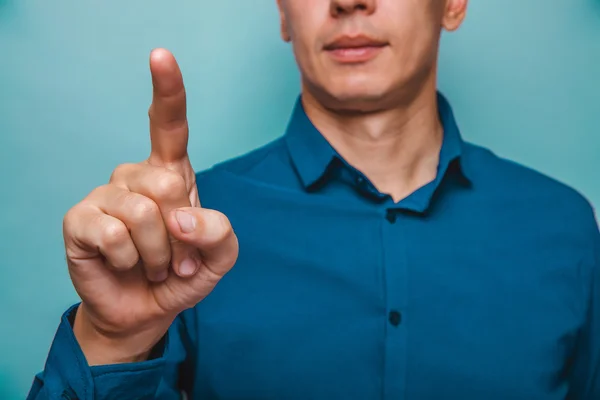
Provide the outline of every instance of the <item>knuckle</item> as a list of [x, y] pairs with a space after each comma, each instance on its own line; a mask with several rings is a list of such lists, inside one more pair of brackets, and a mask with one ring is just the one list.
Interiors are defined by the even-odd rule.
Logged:
[[128, 174], [132, 166], [132, 164], [127, 163], [125, 164], [121, 164], [116, 167], [113, 171], [110, 178], [110, 182], [118, 181], [124, 179]]
[[93, 189], [89, 194], [84, 201], [92, 201], [102, 196], [106, 191], [107, 190], [109, 185], [102, 185]]
[[104, 226], [102, 227], [101, 236], [101, 245], [106, 249], [112, 249], [118, 247], [128, 239], [129, 233], [127, 228], [123, 223], [115, 222], [104, 223]]
[[187, 190], [184, 178], [175, 172], [169, 171], [164, 171], [157, 176], [153, 187], [153, 194], [158, 198], [165, 200], [175, 200], [187, 194]]
[[79, 218], [78, 217], [80, 205], [76, 205], [70, 209], [66, 212], [63, 218], [63, 231], [66, 234], [70, 234], [73, 232], [77, 222]]
[[70, 209], [66, 212], [63, 218], [63, 232], [66, 237], [70, 237], [74, 235], [81, 230], [81, 227], [89, 221], [90, 210], [86, 203], [82, 202], [77, 204]]
[[134, 267], [138, 264], [139, 260], [139, 255], [136, 253], [130, 253], [132, 254], [127, 254], [123, 259], [111, 266], [116, 269], [119, 270], [124, 270], [122, 271], [128, 270]]
[[82, 204], [95, 206], [103, 204], [109, 196], [111, 196], [114, 191], [115, 185], [111, 183], [109, 183], [94, 188], [86, 197], [81, 203]]
[[134, 224], [141, 224], [149, 220], [156, 218], [160, 215], [159, 207], [155, 202], [148, 198], [140, 195], [133, 198], [129, 213], [131, 220]]

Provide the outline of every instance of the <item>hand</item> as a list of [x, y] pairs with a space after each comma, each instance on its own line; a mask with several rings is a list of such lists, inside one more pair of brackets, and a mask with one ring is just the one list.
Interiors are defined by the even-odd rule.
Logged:
[[227, 218], [219, 212], [201, 208], [193, 169], [187, 155], [188, 127], [186, 115], [186, 95], [180, 70], [174, 57], [167, 50], [159, 49], [152, 52], [150, 62], [153, 84], [153, 100], [149, 112], [150, 121], [151, 153], [147, 160], [138, 164], [123, 164], [115, 169], [108, 184], [95, 189], [81, 202], [68, 211], [64, 219], [64, 238], [70, 276], [82, 302], [76, 314], [74, 332], [90, 365], [126, 362], [145, 359], [152, 348], [164, 335], [177, 314], [204, 299], [235, 263], [238, 253], [237, 239]]

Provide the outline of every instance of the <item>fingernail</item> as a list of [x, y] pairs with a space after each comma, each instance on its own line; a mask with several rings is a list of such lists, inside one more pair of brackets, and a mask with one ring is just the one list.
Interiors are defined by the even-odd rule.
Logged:
[[184, 233], [190, 233], [194, 231], [196, 226], [196, 221], [193, 215], [187, 212], [179, 210], [176, 213], [176, 218], [180, 227], [181, 231]]
[[191, 258], [185, 258], [181, 263], [179, 269], [180, 274], [184, 276], [191, 276], [195, 274], [197, 267], [197, 263]]

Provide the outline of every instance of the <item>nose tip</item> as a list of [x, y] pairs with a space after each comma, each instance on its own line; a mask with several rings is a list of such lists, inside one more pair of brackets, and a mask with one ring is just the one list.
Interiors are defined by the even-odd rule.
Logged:
[[332, 0], [330, 9], [332, 16], [337, 17], [344, 15], [348, 15], [357, 12], [362, 12], [368, 14], [373, 13], [376, 7], [376, 0]]

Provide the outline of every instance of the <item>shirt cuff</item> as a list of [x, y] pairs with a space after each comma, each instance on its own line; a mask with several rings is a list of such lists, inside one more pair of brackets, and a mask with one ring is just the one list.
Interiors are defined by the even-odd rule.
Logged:
[[160, 347], [156, 349], [158, 353], [152, 352], [157, 357], [148, 361], [90, 367], [73, 333], [72, 325], [79, 303], [67, 310], [64, 314], [51, 347], [45, 369], [46, 374], [45, 385], [54, 384], [51, 391], [66, 398], [76, 398], [88, 400], [128, 399], [139, 399], [154, 398], [165, 369], [165, 355], [168, 350], [169, 344], [168, 336], [157, 346], [163, 346], [164, 350], [160, 353]]

